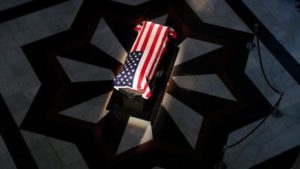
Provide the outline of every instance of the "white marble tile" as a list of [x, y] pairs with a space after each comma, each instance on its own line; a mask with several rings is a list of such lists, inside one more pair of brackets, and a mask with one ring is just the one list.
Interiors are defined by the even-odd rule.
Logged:
[[99, 96], [83, 103], [81, 103], [63, 111], [59, 112], [59, 114], [67, 116], [73, 118], [85, 121], [92, 123], [96, 123], [104, 117], [108, 112], [106, 109], [106, 106], [111, 95], [111, 92], [108, 93], [100, 96]]
[[153, 139], [151, 123], [148, 121], [132, 117], [130, 117], [122, 138], [119, 146], [117, 152], [117, 154], [119, 154], [137, 146], [152, 140]]
[[92, 38], [91, 43], [105, 52], [114, 58], [122, 63], [124, 63], [126, 58], [127, 53], [117, 38], [111, 30], [107, 24], [104, 19], [101, 19], [99, 24]]
[[200, 130], [202, 123], [203, 118], [201, 115], [185, 105], [167, 93], [164, 97], [162, 104], [164, 106], [183, 134], [192, 147], [195, 148]]
[[150, 0], [113, 0], [113, 1], [125, 4], [129, 5], [136, 6], [149, 1]]
[[66, 58], [62, 57], [57, 57], [58, 60], [64, 69], [68, 76], [72, 82], [92, 81], [112, 80], [113, 80], [114, 76], [114, 75], [110, 69], [105, 68], [93, 65]]
[[223, 98], [234, 101], [236, 101], [235, 97], [233, 96], [224, 84], [216, 74], [206, 74], [208, 75], [204, 75], [184, 76], [174, 76], [172, 77], [178, 86], [191, 90], [197, 91], [198, 92]]
[[190, 38], [186, 38], [179, 46], [180, 49], [178, 53], [176, 61], [175, 60], [175, 65], [182, 63], [197, 57], [204, 54], [219, 48], [222, 47], [219, 45], [210, 43], [194, 39]]

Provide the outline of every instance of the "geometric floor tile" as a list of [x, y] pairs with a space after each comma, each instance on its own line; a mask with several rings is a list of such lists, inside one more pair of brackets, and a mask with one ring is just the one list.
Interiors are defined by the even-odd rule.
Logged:
[[168, 17], [168, 15], [165, 15], [161, 16], [157, 18], [150, 20], [152, 21], [159, 24], [165, 25], [166, 21]]
[[91, 65], [86, 63], [84, 63], [70, 59], [65, 58], [61, 57], [57, 57], [60, 63], [64, 69], [71, 81], [72, 82], [92, 81], [111, 80], [114, 78], [114, 75], [110, 69], [103, 68], [98, 66]]
[[52, 168], [60, 169], [69, 168], [71, 167], [76, 168], [80, 167], [83, 169], [88, 169], [88, 168], [83, 159], [75, 144], [71, 143], [61, 140], [48, 137], [30, 132], [24, 131], [22, 131], [23, 137], [24, 137], [27, 144], [32, 153], [35, 160], [36, 160], [37, 164], [40, 169], [54, 169]]
[[[3, 135], [3, 138], [13, 138], [19, 129], [22, 133], [29, 148], [28, 152], [33, 154], [34, 159], [25, 161], [32, 161], [42, 169], [80, 169], [93, 168], [144, 168], [148, 169], [158, 166], [165, 168], [189, 168], [190, 161], [204, 168], [214, 168], [202, 166], [202, 160], [212, 167], [221, 153], [222, 147], [229, 136], [228, 144], [242, 136], [254, 126], [243, 127], [260, 120], [270, 106], [250, 77], [243, 73], [249, 52], [245, 47], [247, 42], [252, 40], [252, 34], [237, 30], [243, 30], [246, 23], [252, 29], [243, 17], [236, 18], [235, 12], [247, 16], [247, 10], [231, 7], [242, 1], [229, 0], [223, 1], [189, 0], [187, 4], [184, 0], [164, 1], [148, 1], [143, 4], [144, 0], [128, 1], [68, 1], [62, 0], [54, 7], [61, 6], [67, 7], [53, 10], [47, 15], [48, 8], [37, 14], [30, 11], [24, 24], [32, 28], [18, 33], [22, 27], [12, 25], [23, 25], [15, 21], [9, 24], [15, 34], [11, 39], [1, 38], [8, 31], [0, 32], [0, 51], [4, 50], [8, 47], [13, 50], [23, 44], [22, 49], [34, 71], [30, 71], [38, 78], [28, 78], [26, 82], [33, 80], [37, 87], [31, 86], [27, 94], [22, 86], [21, 91], [13, 92], [13, 83], [2, 83], [6, 75], [15, 73], [6, 70], [6, 63], [1, 64], [0, 70], [5, 69], [1, 76], [1, 84], [6, 84], [11, 91], [5, 93], [4, 99], [8, 100], [9, 105], [13, 105], [16, 97], [16, 105], [18, 109], [23, 107], [17, 99], [24, 97], [28, 99], [26, 112], [17, 117], [14, 111], [5, 114], [16, 116], [17, 122], [23, 121], [21, 129], [15, 127], [14, 133]], [[137, 22], [144, 18], [168, 25], [175, 29], [179, 38], [174, 42], [180, 49], [174, 72], [174, 80], [170, 80], [169, 87], [163, 101], [163, 106], [151, 122], [141, 120], [122, 114], [118, 116], [105, 110], [112, 89], [111, 80], [127, 54], [131, 45], [131, 41], [138, 35], [132, 29]], [[293, 95], [288, 95], [283, 112], [290, 112], [279, 120], [266, 121], [265, 133], [259, 131], [245, 142], [250, 146], [246, 149], [242, 143], [238, 149], [228, 149], [227, 153], [234, 151], [230, 156], [235, 165], [228, 165], [239, 169], [251, 166], [298, 143], [300, 138], [297, 134], [299, 126], [296, 120], [299, 100], [298, 102], [296, 89]], [[69, 2], [80, 9], [76, 17], [72, 7], [68, 6]], [[18, 160], [19, 152], [15, 151], [11, 156]], [[279, 81], [285, 75], [279, 75], [274, 79]], [[24, 164], [20, 159], [15, 165]], [[290, 80], [281, 86], [289, 86]], [[281, 61], [287, 70], [286, 62]], [[267, 47], [271, 45], [262, 40]], [[253, 140], [262, 144], [256, 145]], [[38, 26], [32, 23], [38, 21]], [[294, 88], [289, 88], [290, 94]], [[7, 127], [2, 124], [1, 129]], [[42, 4], [51, 1], [45, 0]], [[11, 146], [6, 149], [13, 150]], [[33, 132], [28, 134], [27, 130]]]
[[166, 109], [175, 122], [182, 133], [193, 148], [195, 148], [197, 141], [203, 118], [200, 114], [194, 111], [170, 95], [166, 94], [163, 100], [162, 104]]
[[211, 95], [230, 100], [235, 101], [237, 101], [224, 84], [219, 78], [216, 74], [205, 74], [207, 75], [203, 75], [183, 76], [174, 76], [172, 77], [178, 86], [195, 91]]
[[126, 128], [123, 134], [123, 138], [122, 136], [121, 142], [118, 148], [117, 154], [119, 154], [128, 150], [132, 148], [147, 142], [153, 139], [152, 132], [152, 130], [150, 122], [136, 118], [132, 117], [130, 117]]
[[221, 46], [216, 44], [210, 43], [204, 41], [198, 40], [191, 38], [188, 37], [177, 46], [180, 48], [177, 58], [175, 62], [175, 65], [177, 65], [192, 59], [209, 52], [217, 49], [221, 47]]
[[97, 97], [87, 101], [79, 104], [75, 106], [68, 109], [64, 110], [61, 112], [58, 113], [62, 115], [63, 115], [80, 120], [81, 120], [92, 123], [98, 123], [108, 112], [105, 108], [110, 95], [110, 93], [109, 93]]
[[1, 1], [0, 4], [0, 10], [2, 10], [17, 6], [27, 2], [29, 2], [32, 0], [14, 0], [12, 1]]
[[[240, 144], [234, 147], [227, 149], [225, 155], [224, 160], [229, 166], [233, 168], [248, 167], [258, 164], [279, 154], [283, 152], [296, 146], [300, 145], [300, 134], [295, 134], [300, 132], [299, 119], [295, 119], [284, 115], [280, 118], [275, 118], [271, 116], [267, 118], [265, 122], [252, 134], [244, 141]], [[227, 145], [230, 145], [238, 141], [245, 136], [259, 124], [262, 120], [259, 120], [230, 133], [228, 140]]]
[[115, 59], [122, 63], [125, 61], [127, 53], [119, 41], [110, 28], [105, 20], [106, 19], [101, 19], [93, 36], [91, 40], [91, 44], [102, 50], [109, 55]]
[[16, 169], [16, 167], [11, 156], [10, 155], [10, 154], [7, 149], [5, 144], [0, 134], [0, 168], [3, 169]]
[[233, 29], [242, 31], [249, 32], [249, 29], [233, 11], [229, 5], [224, 1], [209, 1], [193, 0], [189, 0], [187, 1], [191, 8], [193, 9], [200, 19], [207, 23], [224, 27], [232, 28]]

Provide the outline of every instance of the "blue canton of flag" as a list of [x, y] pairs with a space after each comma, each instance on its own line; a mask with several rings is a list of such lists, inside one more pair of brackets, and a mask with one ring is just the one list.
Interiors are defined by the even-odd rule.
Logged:
[[131, 52], [128, 56], [124, 65], [121, 71], [114, 80], [114, 86], [117, 87], [128, 87], [128, 88], [132, 87], [133, 84], [135, 79], [134, 80], [135, 73], [140, 61], [143, 54], [143, 52], [137, 51], [133, 52]]

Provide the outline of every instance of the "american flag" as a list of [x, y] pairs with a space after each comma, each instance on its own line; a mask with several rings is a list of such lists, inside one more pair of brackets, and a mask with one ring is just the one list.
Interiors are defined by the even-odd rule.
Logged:
[[175, 39], [177, 35], [175, 31], [172, 28], [158, 24], [148, 21], [144, 21], [135, 27], [135, 29], [138, 33], [138, 35], [123, 66], [122, 70], [118, 74], [114, 80], [114, 88], [118, 90], [118, 89], [123, 88], [128, 88], [142, 93], [143, 98], [147, 99], [152, 95], [151, 90], [149, 86], [149, 81], [151, 81], [155, 74], [157, 66], [162, 56], [165, 52], [167, 44], [169, 40], [169, 35]]

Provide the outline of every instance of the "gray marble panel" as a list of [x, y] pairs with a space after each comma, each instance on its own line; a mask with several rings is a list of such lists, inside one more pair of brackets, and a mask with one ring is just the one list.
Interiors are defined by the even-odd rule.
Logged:
[[[227, 149], [224, 159], [229, 166], [229, 168], [248, 168], [279, 154], [283, 152], [300, 144], [300, 127], [299, 123], [300, 119], [295, 112], [296, 116], [295, 118], [292, 114], [285, 113], [285, 111], [291, 112], [287, 109], [284, 109], [282, 118], [275, 118], [271, 116], [252, 134], [245, 140], [243, 142], [232, 148]], [[228, 138], [227, 145], [234, 143], [250, 132], [262, 120], [259, 120], [246, 126], [231, 133]], [[299, 105], [296, 106], [299, 107]]]
[[[248, 31], [250, 30], [245, 28], [247, 27], [243, 22], [235, 13], [230, 7], [224, 0], [216, 0], [212, 1], [204, 0], [188, 0], [187, 2], [199, 17], [202, 20], [207, 23], [213, 24], [219, 26], [232, 28], [238, 30], [250, 32]], [[243, 25], [243, 27], [239, 26], [237, 25]]]
[[65, 165], [63, 169], [89, 169], [87, 165], [83, 160], [78, 160], [80, 161], [76, 161], [66, 166]]
[[96, 81], [109, 80], [113, 80], [114, 76], [114, 75], [110, 69], [100, 67], [93, 65], [88, 64], [70, 59], [61, 57], [57, 57], [60, 63], [64, 69], [68, 76], [72, 82], [89, 81]]
[[79, 104], [75, 106], [65, 110], [61, 112], [59, 112], [59, 114], [67, 116], [73, 118], [85, 121], [92, 123], [96, 123], [105, 116], [108, 112], [106, 109], [106, 106], [111, 95], [111, 91], [110, 93], [103, 95], [97, 97], [83, 103]]
[[186, 38], [179, 46], [180, 49], [178, 53], [177, 58], [175, 62], [175, 65], [185, 62], [192, 59], [209, 52], [221, 47], [220, 45], [210, 43], [194, 39], [190, 38]]
[[4, 154], [4, 153], [8, 152], [6, 145], [1, 135], [0, 136], [0, 155]]
[[61, 151], [63, 149], [67, 148], [69, 146], [75, 146], [75, 144], [73, 143], [68, 142], [63, 140], [52, 138], [50, 138], [50, 140], [51, 144], [55, 151], [56, 152]]
[[62, 150], [57, 151], [56, 153], [60, 161], [64, 167], [69, 165], [75, 162], [79, 161], [83, 161], [83, 159], [78, 149], [75, 145], [70, 145], [66, 147], [61, 149]]
[[[265, 47], [262, 43], [260, 43], [262, 60], [264, 69], [270, 83], [279, 90], [285, 93], [281, 105], [281, 109], [291, 104], [295, 103], [299, 98], [295, 94], [296, 91], [300, 90], [298, 84], [282, 66], [269, 51]], [[274, 92], [267, 84], [263, 76], [262, 71], [259, 65], [258, 54], [255, 48], [249, 54], [248, 60], [245, 71], [246, 74], [258, 88], [267, 99], [272, 105], [278, 99], [279, 95]]]
[[23, 92], [19, 92], [4, 98], [8, 107], [12, 114], [14, 118], [14, 119], [18, 126], [20, 126], [22, 122], [26, 115], [29, 108], [30, 104], [27, 99]]
[[7, 151], [6, 153], [0, 154], [0, 168], [3, 169], [17, 169], [16, 165], [15, 165], [11, 156]]
[[50, 138], [36, 133], [22, 131], [22, 134], [35, 160], [40, 159], [46, 159], [48, 155], [56, 153], [51, 143]]
[[161, 16], [152, 20], [153, 22], [163, 25], [165, 25], [168, 15], [164, 15], [162, 16]]
[[0, 75], [0, 90], [1, 94], [4, 98], [12, 95], [16, 93], [20, 92], [20, 89], [21, 90], [16, 78], [13, 74], [12, 70], [10, 68], [6, 63], [7, 62], [2, 62], [2, 59], [4, 58], [0, 58], [0, 64], [1, 68]]
[[48, 153], [48, 154], [44, 156], [41, 158], [36, 159], [36, 162], [39, 168], [40, 169], [62, 169], [63, 166], [58, 157], [56, 153]]
[[117, 151], [117, 154], [119, 154], [137, 146], [152, 140], [153, 139], [151, 123], [148, 121], [132, 117], [130, 117], [128, 121], [128, 123], [123, 134], [120, 144]]
[[33, 0], [1, 0], [0, 3], [0, 11], [15, 7], [19, 5], [24, 4]]
[[70, 28], [71, 25], [75, 17], [78, 12], [83, 0], [72, 0], [62, 3], [59, 4], [53, 7], [44, 9], [40, 11], [39, 12], [39, 13], [47, 24], [53, 33], [56, 33], [64, 31]]
[[127, 53], [117, 38], [111, 30], [103, 18], [101, 20], [92, 38], [91, 43], [105, 52], [114, 58], [122, 63], [125, 61]]
[[177, 125], [192, 147], [195, 147], [197, 142], [198, 136], [202, 123], [203, 117], [179, 101], [175, 98], [168, 94], [167, 93], [164, 97], [162, 104], [166, 109]]
[[236, 101], [235, 97], [233, 96], [224, 84], [219, 78], [216, 74], [210, 74], [208, 75], [204, 75], [184, 76], [174, 76], [172, 77], [178, 86], [188, 89], [207, 94], [234, 101]]

